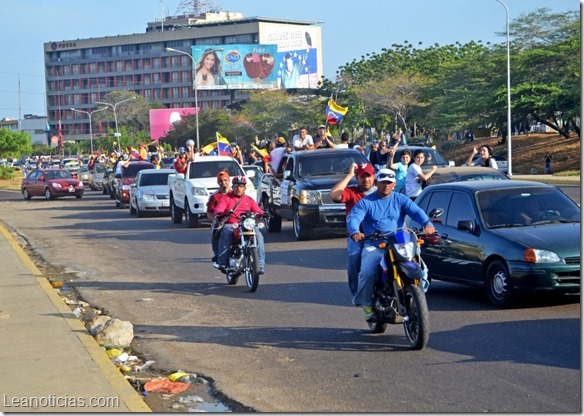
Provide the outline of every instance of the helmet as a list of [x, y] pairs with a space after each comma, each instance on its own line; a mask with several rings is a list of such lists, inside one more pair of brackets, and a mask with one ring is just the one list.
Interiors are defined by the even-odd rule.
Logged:
[[232, 185], [247, 185], [247, 178], [244, 176], [235, 176], [232, 181]]

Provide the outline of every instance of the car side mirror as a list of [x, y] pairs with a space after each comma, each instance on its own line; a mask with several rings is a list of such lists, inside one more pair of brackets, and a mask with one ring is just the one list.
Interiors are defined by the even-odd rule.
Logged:
[[45, 177], [41, 175], [41, 176], [38, 177], [39, 182], [40, 181], [44, 181], [45, 179]]
[[448, 164], [449, 167], [455, 167], [455, 162], [453, 161], [449, 161]]
[[436, 218], [441, 217], [444, 211], [442, 208], [434, 208], [429, 214], [428, 216], [432, 219], [432, 218]]
[[468, 231], [472, 234], [475, 234], [475, 225], [474, 221], [470, 220], [460, 220], [457, 225], [457, 229], [459, 230]]

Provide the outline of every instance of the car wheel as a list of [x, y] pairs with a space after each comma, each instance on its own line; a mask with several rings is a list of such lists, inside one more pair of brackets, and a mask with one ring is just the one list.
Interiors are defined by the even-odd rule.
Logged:
[[174, 224], [181, 224], [182, 222], [182, 210], [178, 207], [176, 205], [173, 198], [171, 196], [170, 201], [170, 207], [171, 219]]
[[513, 283], [507, 267], [501, 260], [495, 260], [488, 265], [486, 276], [486, 281], [485, 283], [487, 294], [491, 303], [498, 307], [507, 307], [511, 305], [513, 300]]
[[198, 224], [199, 220], [198, 215], [193, 214], [190, 209], [190, 207], [187, 200], [185, 200], [185, 216], [187, 228], [194, 228], [198, 226]]
[[144, 211], [141, 211], [137, 201], [136, 202], [136, 207], [135, 209], [137, 217], [140, 218], [144, 217]]
[[262, 200], [263, 209], [267, 213], [271, 215], [265, 219], [266, 225], [269, 232], [280, 232], [282, 225], [282, 217], [270, 213], [268, 208], [269, 206], [269, 201], [267, 196], [265, 195]]
[[31, 198], [31, 196], [27, 188], [24, 188], [22, 192], [23, 196], [24, 199], [26, 200], [30, 200]]
[[45, 199], [48, 200], [54, 199], [53, 198], [52, 196], [49, 188], [46, 188], [45, 191], [44, 196], [45, 194]]
[[[134, 215], [136, 214], [136, 210], [130, 202], [129, 207], [129, 211], [130, 215]], [[137, 206], [137, 201], [136, 204]]]
[[298, 207], [298, 203], [295, 203], [293, 207], [293, 228], [294, 234], [296, 239], [300, 241], [307, 240], [311, 238], [313, 233], [313, 228], [305, 223], [303, 223], [300, 216]]
[[75, 195], [76, 199], [81, 199], [83, 195]]

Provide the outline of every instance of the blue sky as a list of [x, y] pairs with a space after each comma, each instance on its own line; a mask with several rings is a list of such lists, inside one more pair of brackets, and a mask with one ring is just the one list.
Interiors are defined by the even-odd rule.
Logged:
[[[505, 36], [496, 36], [497, 32], [505, 33], [505, 8], [495, 0], [362, 0], [353, 2], [336, 0], [299, 0], [289, 1], [267, 0], [216, 0], [214, 4], [222, 9], [242, 13], [247, 17], [257, 16], [296, 19], [322, 22], [324, 76], [332, 78], [339, 66], [372, 52], [379, 52], [395, 43], [402, 44], [407, 40], [415, 45], [422, 41], [422, 48], [435, 43], [442, 45], [460, 42], [479, 41], [497, 43], [505, 43]], [[162, 14], [175, 15], [182, 0], [0, 0], [3, 18], [0, 30], [0, 119], [7, 117], [18, 118], [20, 114], [45, 115], [43, 49], [44, 42], [102, 37], [145, 32], [147, 22], [160, 18]], [[509, 10], [510, 20], [543, 7], [559, 12], [581, 9], [578, 0], [503, 0]]]

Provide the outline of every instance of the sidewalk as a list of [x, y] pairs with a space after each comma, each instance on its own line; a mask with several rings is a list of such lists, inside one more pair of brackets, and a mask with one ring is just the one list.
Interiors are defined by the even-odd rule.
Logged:
[[131, 386], [64, 302], [6, 229], [0, 223], [0, 258], [3, 270], [0, 276], [0, 383], [0, 412], [147, 412], [151, 411], [140, 396]]
[[547, 174], [537, 174], [531, 175], [521, 174], [519, 175], [513, 174], [511, 179], [518, 180], [527, 180], [540, 182], [552, 184], [580, 184], [580, 175], [576, 176], [558, 176]]

